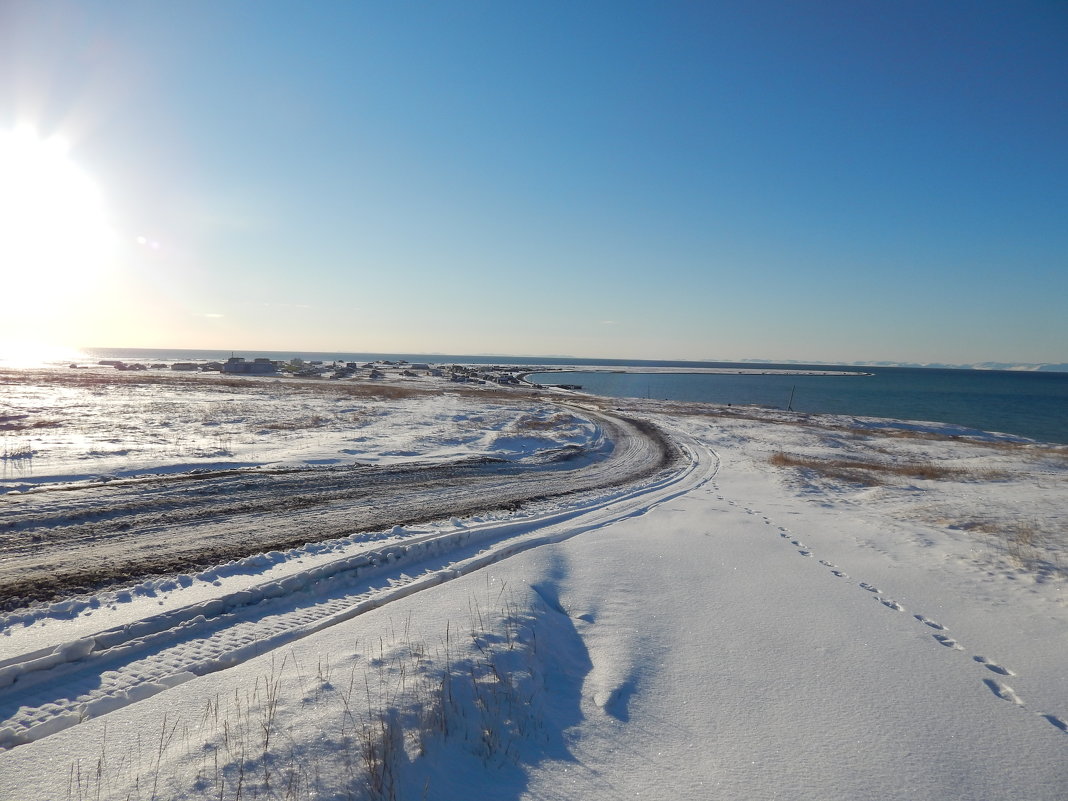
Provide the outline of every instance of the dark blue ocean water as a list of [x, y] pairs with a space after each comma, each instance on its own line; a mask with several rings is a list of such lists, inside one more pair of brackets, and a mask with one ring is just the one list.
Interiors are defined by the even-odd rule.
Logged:
[[[673, 400], [762, 405], [786, 409], [793, 394], [792, 409], [805, 412], [833, 413], [950, 423], [988, 431], [1007, 433], [1049, 442], [1068, 443], [1068, 373], [920, 368], [868, 367], [734, 363], [708, 363], [540, 357], [356, 353], [262, 352], [240, 351], [235, 354], [250, 358], [362, 361], [403, 359], [412, 362], [546, 366], [647, 367], [673, 368], [716, 367], [866, 371], [865, 376], [809, 376], [661, 373], [587, 373], [583, 372], [534, 374], [530, 379], [547, 383], [575, 383], [592, 393], [616, 397], [646, 397]], [[175, 361], [226, 360], [231, 351], [87, 349], [85, 354], [92, 359], [121, 359], [129, 361]]]
[[1068, 373], [964, 370], [921, 368], [842, 368], [846, 370], [862, 369], [872, 375], [852, 376], [796, 376], [776, 375], [593, 373], [581, 372], [532, 374], [528, 379], [540, 383], [572, 383], [581, 385], [586, 392], [615, 397], [645, 397], [674, 400], [759, 405], [812, 413], [832, 413], [950, 423], [978, 429], [1013, 434], [1049, 442], [1068, 443]]

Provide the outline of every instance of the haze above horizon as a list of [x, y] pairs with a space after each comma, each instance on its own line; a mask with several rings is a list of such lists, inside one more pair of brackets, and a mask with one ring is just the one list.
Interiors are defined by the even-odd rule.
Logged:
[[262, 3], [100, 4], [11, 0], [0, 6], [0, 260], [7, 303], [0, 318], [0, 350], [69, 346], [406, 353], [567, 353], [596, 358], [852, 362], [1068, 363], [1068, 83], [1068, 5], [1051, 2], [712, 2], [312, 4]]

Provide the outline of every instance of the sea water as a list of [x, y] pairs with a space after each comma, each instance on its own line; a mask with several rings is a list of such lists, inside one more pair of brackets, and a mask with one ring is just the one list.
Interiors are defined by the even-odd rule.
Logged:
[[[803, 412], [829, 413], [949, 423], [987, 431], [1007, 433], [1049, 442], [1068, 443], [1068, 373], [918, 368], [871, 368], [839, 367], [847, 371], [864, 370], [867, 375], [825, 375], [566, 372], [531, 374], [527, 380], [545, 384], [567, 383], [581, 385], [584, 391], [614, 397], [631, 397], [730, 404], [753, 404]], [[825, 366], [812, 366], [820, 370], [836, 369]], [[784, 369], [798, 369], [794, 366], [779, 365]]]

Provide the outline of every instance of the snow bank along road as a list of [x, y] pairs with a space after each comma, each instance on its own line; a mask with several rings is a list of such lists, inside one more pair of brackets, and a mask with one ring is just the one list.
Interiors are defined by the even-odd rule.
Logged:
[[[18, 746], [135, 702], [194, 677], [219, 670], [421, 590], [455, 578], [535, 546], [564, 539], [638, 513], [705, 482], [716, 471], [716, 458], [683, 435], [672, 445], [650, 425], [584, 410], [606, 432], [599, 457], [588, 453], [563, 461], [548, 459], [537, 465], [485, 464], [419, 469], [379, 471], [304, 471], [276, 474], [227, 474], [200, 479], [212, 494], [193, 494], [188, 508], [183, 501], [190, 482], [162, 481], [26, 496], [15, 512], [21, 522], [48, 513], [53, 531], [62, 520], [74, 529], [75, 543], [67, 548], [55, 533], [42, 554], [7, 549], [13, 560], [44, 575], [50, 561], [62, 560], [69, 581], [82, 574], [84, 555], [102, 549], [115, 559], [127, 548], [126, 570], [193, 561], [198, 548], [228, 555], [227, 534], [238, 528], [245, 554], [281, 542], [308, 542], [308, 532], [334, 537], [375, 521], [428, 518], [487, 507], [487, 496], [499, 505], [584, 490], [566, 504], [546, 504], [543, 512], [480, 524], [451, 523], [447, 529], [429, 533], [396, 526], [383, 538], [351, 541], [342, 553], [317, 563], [315, 543], [289, 553], [290, 571], [285, 576], [75, 639], [0, 660], [0, 749]], [[265, 509], [283, 511], [284, 530], [256, 533]], [[152, 524], [151, 545], [140, 544], [127, 528], [145, 531]], [[256, 565], [285, 557], [276, 552], [245, 560]], [[364, 513], [353, 506], [375, 494], [373, 510]], [[107, 491], [107, 514], [91, 502]], [[94, 514], [94, 522], [77, 522], [77, 515]], [[50, 530], [46, 523], [39, 523], [43, 543]], [[277, 498], [279, 484], [293, 494]], [[240, 489], [239, 499], [219, 494]], [[13, 575], [10, 563], [4, 563], [5, 576]]]
[[583, 409], [576, 410], [599, 425], [598, 435], [585, 447], [567, 446], [514, 461], [480, 458], [446, 465], [359, 466], [217, 471], [118, 481], [102, 485], [45, 488], [0, 499], [0, 609], [13, 609], [31, 601], [44, 600], [149, 575], [180, 572], [270, 550], [280, 550], [360, 532], [503, 508], [513, 509], [530, 500], [611, 487], [638, 480], [664, 468], [678, 455], [652, 425]]

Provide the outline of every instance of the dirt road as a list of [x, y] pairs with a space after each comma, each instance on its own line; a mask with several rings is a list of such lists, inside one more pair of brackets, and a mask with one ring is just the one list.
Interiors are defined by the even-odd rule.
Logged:
[[278, 470], [239, 470], [120, 481], [76, 487], [53, 487], [0, 498], [0, 609], [9, 610], [28, 604], [160, 574], [192, 570], [260, 552], [287, 548], [361, 532], [503, 508], [514, 509], [530, 501], [629, 483], [668, 467], [678, 454], [653, 426], [583, 408], [581, 413], [601, 426], [603, 436], [587, 449], [564, 449], [513, 462], [478, 460], [449, 465], [359, 466]]

